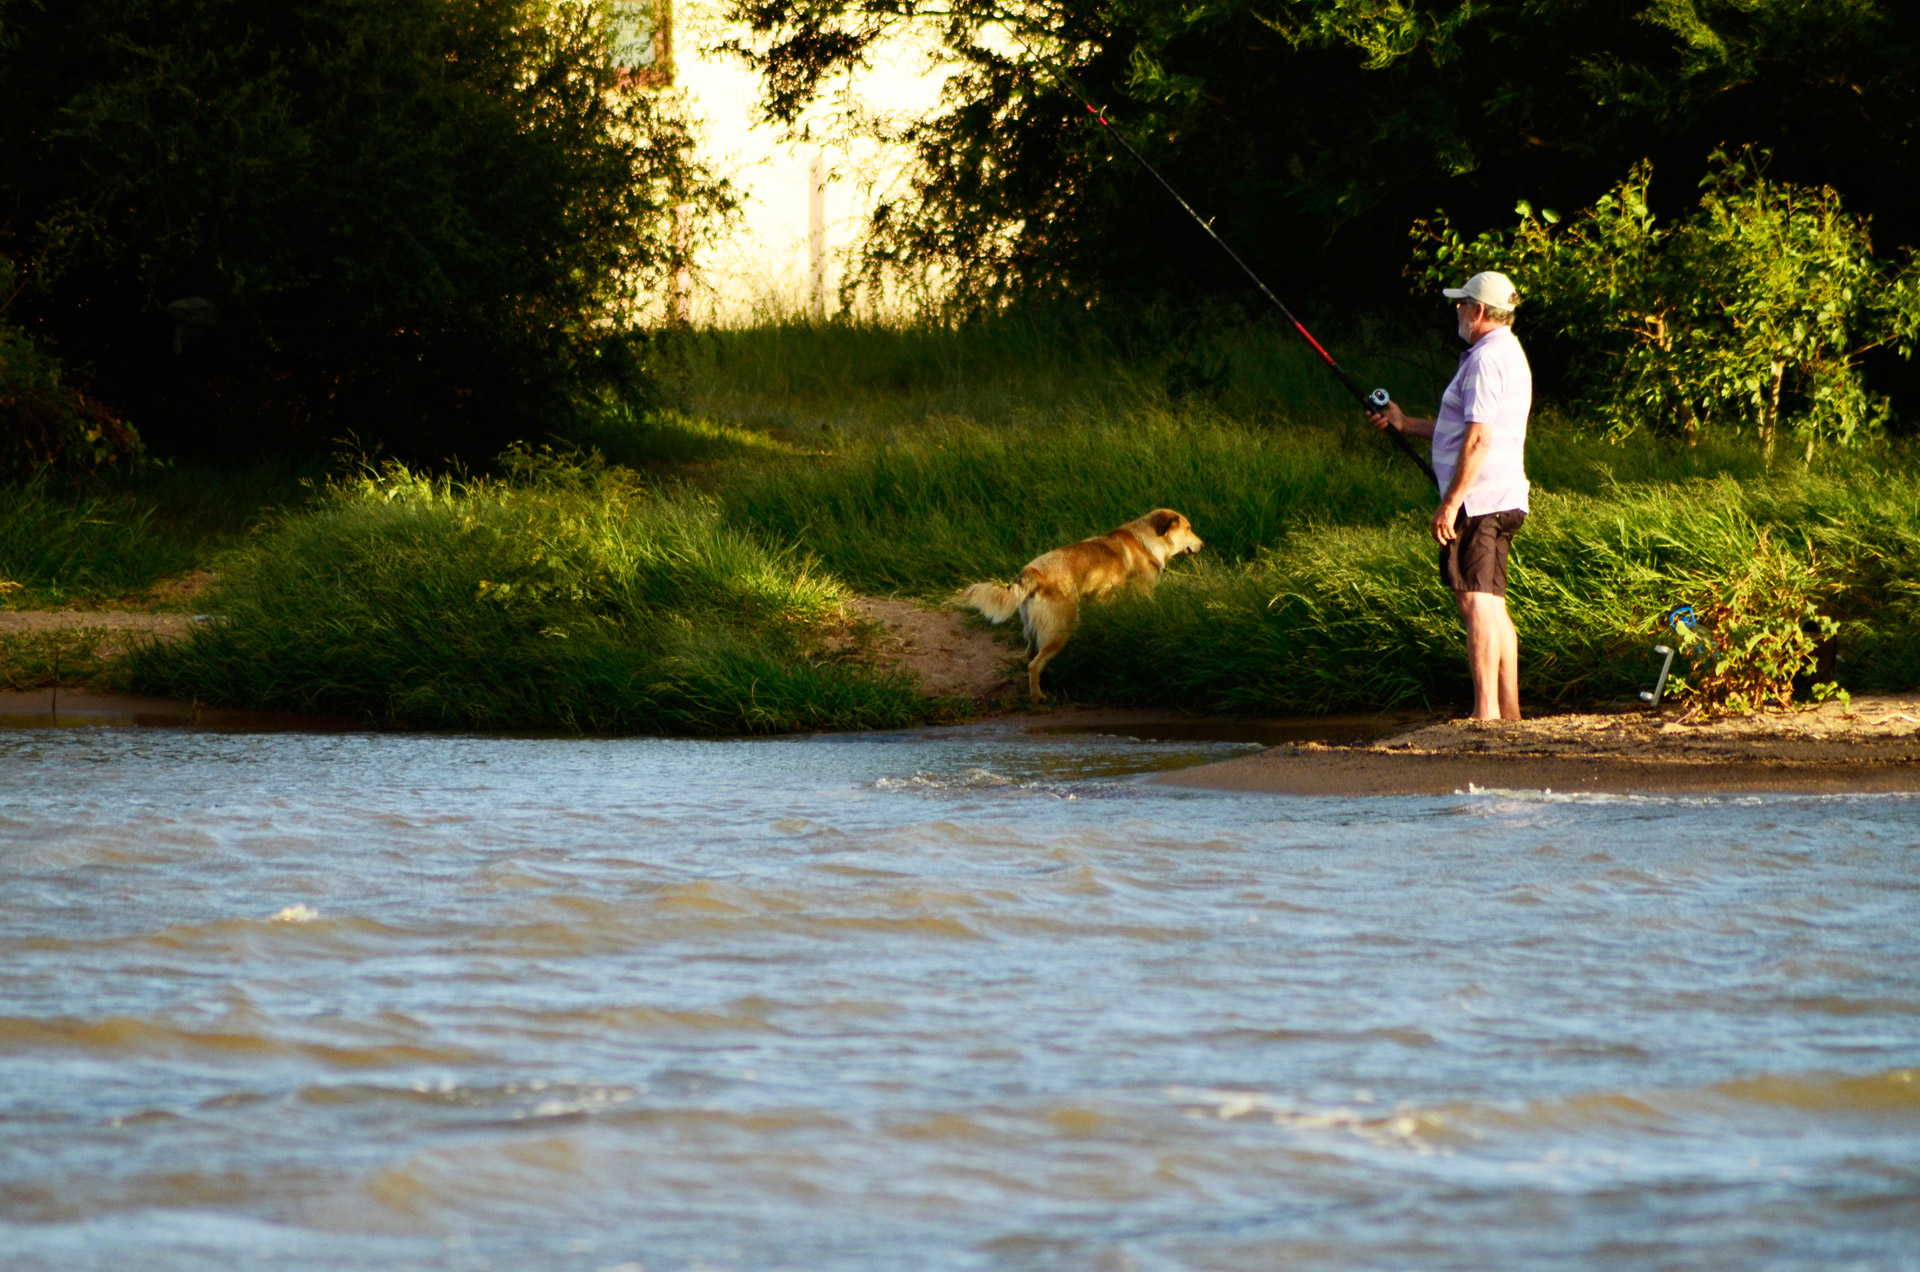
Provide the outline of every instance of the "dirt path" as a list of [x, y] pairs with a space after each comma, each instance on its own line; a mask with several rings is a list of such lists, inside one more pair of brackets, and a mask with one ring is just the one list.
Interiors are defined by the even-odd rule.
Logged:
[[196, 616], [179, 613], [155, 613], [135, 611], [63, 611], [0, 611], [0, 636], [86, 631], [153, 635], [162, 639], [184, 636], [195, 624]]
[[[61, 610], [0, 610], [0, 637], [72, 634], [103, 641], [94, 652], [97, 657], [114, 657], [126, 653], [124, 643], [111, 638], [144, 636], [162, 640], [182, 638], [205, 616], [176, 612], [154, 612], [142, 609], [106, 610], [65, 609]], [[217, 576], [211, 571], [197, 571], [160, 582], [141, 597], [130, 598], [132, 603], [179, 604], [192, 600], [206, 592]]]
[[860, 615], [885, 627], [877, 648], [882, 667], [902, 667], [916, 675], [927, 693], [936, 696], [991, 700], [1025, 692], [1017, 668], [1021, 661], [1016, 628], [1001, 634], [984, 628], [955, 611], [930, 608], [911, 601], [861, 596], [851, 603]]
[[[875, 646], [882, 667], [910, 670], [930, 695], [985, 700], [1004, 698], [1023, 690], [1018, 673], [1019, 653], [1016, 631], [993, 632], [957, 613], [899, 599], [860, 597], [851, 602], [856, 613], [884, 629]], [[99, 640], [96, 657], [115, 657], [134, 638], [177, 639], [185, 636], [201, 618], [190, 614], [131, 610], [0, 610], [0, 637], [69, 634]], [[165, 600], [195, 594], [212, 576], [192, 576], [168, 587]]]

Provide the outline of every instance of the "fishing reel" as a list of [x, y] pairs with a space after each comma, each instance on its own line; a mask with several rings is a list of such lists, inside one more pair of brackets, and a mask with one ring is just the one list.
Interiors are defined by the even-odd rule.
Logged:
[[1384, 387], [1374, 389], [1367, 397], [1366, 401], [1370, 410], [1376, 413], [1385, 411], [1391, 400], [1388, 392]]

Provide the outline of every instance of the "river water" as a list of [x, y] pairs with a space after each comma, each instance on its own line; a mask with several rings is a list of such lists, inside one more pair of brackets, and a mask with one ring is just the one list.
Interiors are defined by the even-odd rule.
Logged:
[[983, 726], [952, 731], [755, 741], [571, 740], [80, 729], [0, 732], [0, 1261], [6, 1268], [730, 1269], [1912, 1268], [1920, 1265], [1920, 804], [1907, 796], [1648, 799], [1480, 791], [1442, 798], [1299, 799], [1158, 788], [1140, 774], [1239, 752], [1233, 745], [1046, 736]]

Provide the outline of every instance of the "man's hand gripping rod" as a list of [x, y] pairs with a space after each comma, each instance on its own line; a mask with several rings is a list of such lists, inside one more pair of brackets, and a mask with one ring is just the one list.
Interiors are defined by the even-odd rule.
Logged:
[[[1215, 231], [1210, 223], [1197, 212], [1159, 171], [1138, 152], [1126, 138], [1079, 89], [1063, 71], [1059, 79], [1121, 146], [1166, 189], [1169, 194], [1234, 262], [1325, 362], [1364, 411], [1377, 412], [1385, 409], [1390, 399], [1385, 388], [1377, 388], [1369, 395], [1337, 362], [1264, 282]], [[1437, 478], [1430, 464], [1418, 454], [1401, 430], [1390, 425], [1385, 430], [1399, 450], [1415, 463], [1437, 487]]]
[[[1389, 423], [1384, 430], [1400, 450], [1416, 463], [1437, 488], [1439, 484], [1436, 474], [1429, 463], [1414, 450], [1403, 432]], [[1366, 398], [1364, 405], [1370, 412], [1383, 412], [1391, 400], [1387, 390], [1383, 387], [1374, 389]]]

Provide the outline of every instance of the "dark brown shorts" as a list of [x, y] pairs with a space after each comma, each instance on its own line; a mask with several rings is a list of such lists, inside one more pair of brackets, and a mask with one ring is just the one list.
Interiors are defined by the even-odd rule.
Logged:
[[1439, 570], [1442, 581], [1457, 594], [1469, 592], [1487, 593], [1504, 598], [1507, 590], [1507, 565], [1512, 540], [1526, 518], [1525, 511], [1507, 510], [1470, 518], [1462, 508], [1455, 523], [1458, 536], [1455, 541], [1439, 549]]

